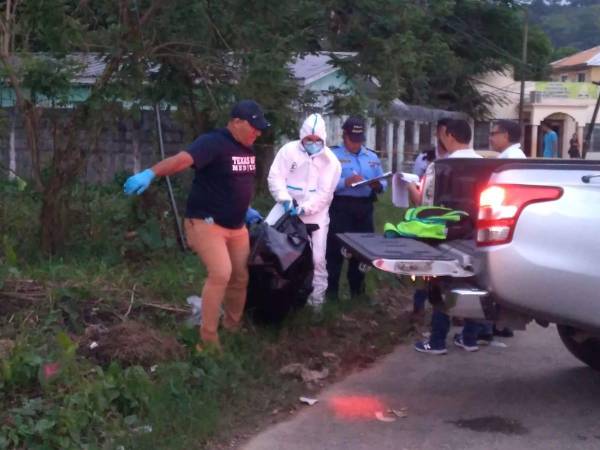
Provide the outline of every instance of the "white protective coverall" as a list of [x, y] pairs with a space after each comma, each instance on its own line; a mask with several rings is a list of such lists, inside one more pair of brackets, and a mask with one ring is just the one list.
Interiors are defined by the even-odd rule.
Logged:
[[[300, 217], [303, 222], [309, 224], [317, 224], [320, 228], [311, 235], [314, 267], [313, 290], [308, 303], [314, 306], [323, 304], [327, 283], [327, 275], [325, 255], [329, 220], [329, 207], [342, 171], [339, 160], [326, 145], [326, 125], [320, 114], [311, 114], [305, 121], [300, 130], [300, 139], [285, 144], [278, 152], [271, 166], [268, 177], [269, 189], [277, 204], [271, 211], [266, 219], [266, 223], [273, 224], [284, 212], [281, 202], [296, 200], [303, 213]], [[315, 135], [322, 139], [324, 146], [318, 153], [310, 155], [306, 152], [301, 142], [303, 138], [310, 135]]]

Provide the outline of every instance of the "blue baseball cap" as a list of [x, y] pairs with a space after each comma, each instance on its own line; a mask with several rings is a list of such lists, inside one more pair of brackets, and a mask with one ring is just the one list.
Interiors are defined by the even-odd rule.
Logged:
[[352, 142], [359, 143], [365, 142], [366, 138], [365, 133], [365, 120], [361, 117], [357, 116], [353, 116], [348, 118], [344, 123], [342, 127], [346, 135]]
[[270, 127], [270, 123], [265, 118], [262, 109], [258, 103], [252, 100], [242, 100], [234, 105], [231, 111], [230, 118], [237, 118], [248, 121], [251, 126], [259, 130], [263, 131]]

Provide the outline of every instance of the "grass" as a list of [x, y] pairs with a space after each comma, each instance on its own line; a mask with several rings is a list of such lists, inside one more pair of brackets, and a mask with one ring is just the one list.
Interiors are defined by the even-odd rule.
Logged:
[[[144, 449], [215, 448], [242, 440], [258, 428], [286, 417], [298, 407], [297, 396], [313, 392], [344, 374], [373, 362], [375, 357], [391, 350], [408, 333], [406, 287], [395, 279], [375, 270], [367, 273], [367, 298], [352, 299], [346, 294], [339, 303], [327, 304], [321, 318], [303, 310], [278, 327], [258, 327], [248, 322], [241, 334], [223, 334], [224, 355], [196, 355], [197, 330], [185, 325], [185, 315], [164, 308], [184, 309], [186, 296], [199, 293], [205, 273], [194, 254], [179, 252], [173, 233], [172, 214], [163, 188], [158, 184], [141, 198], [129, 199], [122, 197], [119, 179], [114, 184], [99, 188], [78, 187], [71, 208], [74, 226], [61, 256], [48, 258], [39, 253], [37, 220], [40, 196], [13, 183], [0, 182], [0, 244], [0, 338], [15, 346], [0, 356], [0, 448], [135, 448]], [[116, 358], [112, 363], [100, 362], [89, 349], [91, 328], [100, 325], [109, 327], [130, 321], [138, 322], [170, 339], [176, 337], [185, 357], [142, 367]], [[331, 375], [323, 382], [310, 384], [279, 374], [279, 369], [290, 362], [329, 368]], [[389, 195], [384, 195], [376, 205], [377, 231], [388, 221], [399, 221], [402, 212], [391, 205]], [[259, 196], [253, 205], [266, 214], [271, 201]], [[56, 363], [61, 370], [48, 379], [44, 371]], [[175, 185], [180, 206], [184, 200], [184, 187]], [[323, 356], [324, 351], [338, 356], [335, 364]]]

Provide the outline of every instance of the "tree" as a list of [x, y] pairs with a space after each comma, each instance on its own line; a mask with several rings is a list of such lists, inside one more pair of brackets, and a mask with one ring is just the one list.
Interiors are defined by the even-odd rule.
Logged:
[[[304, 0], [294, 4], [265, 0], [251, 8], [232, 0], [129, 0], [86, 2], [71, 0], [7, 0], [3, 4], [8, 12], [0, 21], [3, 45], [0, 60], [9, 85], [15, 91], [17, 107], [24, 119], [33, 168], [32, 178], [43, 199], [40, 219], [42, 248], [49, 253], [59, 252], [67, 236], [69, 195], [84, 169], [102, 131], [128, 104], [131, 111], [162, 101], [176, 105], [180, 114], [193, 133], [199, 133], [226, 119], [229, 108], [236, 98], [252, 97], [264, 104], [274, 125], [274, 132], [268, 138], [272, 145], [276, 136], [290, 130], [294, 122], [293, 99], [299, 98], [299, 93], [286, 65], [292, 55], [315, 48], [318, 34], [314, 32], [323, 22], [322, 14], [311, 0]], [[74, 52], [91, 52], [104, 62], [103, 70], [91, 87], [89, 97], [74, 105], [69, 105], [73, 79], [86, 69], [85, 59], [73, 57]], [[50, 164], [45, 168], [41, 155], [42, 121], [51, 120], [53, 131]]]
[[[64, 245], [68, 227], [67, 210], [72, 187], [85, 167], [89, 154], [96, 148], [99, 135], [106, 122], [110, 109], [116, 106], [116, 98], [126, 74], [131, 75], [141, 63], [140, 54], [135, 45], [140, 42], [140, 29], [153, 18], [165, 2], [161, 0], [151, 1], [139, 17], [134, 17], [127, 1], [123, 0], [114, 5], [112, 12], [115, 26], [106, 33], [116, 44], [106, 56], [104, 68], [91, 88], [89, 97], [65, 113], [64, 109], [67, 105], [73, 77], [86, 69], [85, 64], [69, 55], [70, 51], [79, 50], [100, 41], [82, 17], [79, 5], [59, 0], [30, 0], [22, 3], [15, 0], [5, 2], [7, 13], [0, 23], [3, 43], [0, 58], [7, 79], [15, 94], [16, 105], [23, 117], [32, 161], [32, 176], [36, 187], [42, 194], [42, 205], [40, 217], [42, 250], [53, 254]], [[45, 117], [52, 125], [52, 155], [48, 176], [44, 178], [41, 157], [41, 122]]]
[[[333, 50], [357, 51], [355, 60], [339, 62], [352, 76], [376, 77], [382, 86], [377, 99], [385, 103], [396, 97], [415, 104], [425, 104], [469, 113], [475, 116], [485, 115], [488, 107], [495, 99], [481, 94], [475, 87], [475, 77], [491, 71], [498, 71], [520, 64], [522, 17], [519, 3], [511, 1], [441, 0], [434, 1], [370, 0], [352, 1], [332, 0], [328, 5], [334, 13], [329, 39]], [[539, 31], [533, 31], [531, 39], [531, 72], [542, 72], [547, 63], [551, 50]]]

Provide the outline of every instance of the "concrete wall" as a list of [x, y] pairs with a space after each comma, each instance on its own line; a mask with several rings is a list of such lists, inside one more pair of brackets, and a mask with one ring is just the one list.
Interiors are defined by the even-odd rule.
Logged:
[[[155, 124], [155, 116], [153, 111], [145, 111], [140, 121], [126, 120], [118, 120], [101, 134], [97, 152], [89, 158], [84, 180], [94, 183], [111, 181], [116, 174], [122, 171], [135, 172], [148, 166], [160, 159]], [[0, 164], [7, 168], [13, 168], [18, 175], [28, 179], [31, 174], [31, 157], [27, 145], [25, 132], [21, 119], [12, 120], [12, 111], [8, 110], [8, 116], [0, 130]], [[173, 154], [185, 147], [189, 140], [185, 135], [183, 128], [173, 121], [167, 112], [162, 114], [164, 144], [167, 154]], [[41, 140], [43, 161], [48, 162], [52, 156], [52, 149], [53, 141], [51, 133], [51, 124], [46, 120], [42, 125]], [[0, 170], [0, 178], [8, 176], [5, 170]]]

